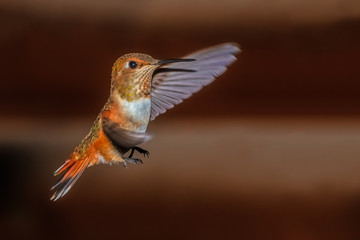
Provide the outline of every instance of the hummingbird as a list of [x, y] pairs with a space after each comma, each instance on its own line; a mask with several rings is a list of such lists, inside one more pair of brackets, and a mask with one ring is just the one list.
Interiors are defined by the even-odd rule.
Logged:
[[[111, 79], [110, 96], [94, 122], [89, 133], [74, 150], [62, 166], [54, 172], [55, 176], [62, 174], [62, 178], [50, 189], [55, 191], [50, 199], [55, 201], [66, 194], [82, 174], [86, 168], [102, 163], [106, 164], [119, 163], [126, 167], [128, 163], [141, 164], [143, 160], [133, 157], [134, 151], [149, 157], [149, 152], [137, 146], [150, 140], [152, 136], [146, 132], [149, 122], [197, 92], [205, 86], [213, 82], [215, 78], [225, 72], [228, 66], [236, 60], [235, 55], [241, 51], [236, 43], [225, 43], [197, 51], [182, 58], [158, 60], [146, 54], [138, 53], [126, 54], [117, 59], [112, 68]], [[124, 155], [129, 152], [128, 156]]]

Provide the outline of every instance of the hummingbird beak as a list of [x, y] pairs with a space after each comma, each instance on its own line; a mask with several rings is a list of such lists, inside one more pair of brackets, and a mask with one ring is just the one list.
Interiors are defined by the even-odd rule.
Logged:
[[180, 62], [187, 62], [196, 61], [196, 59], [163, 59], [165, 60], [160, 60], [156, 63], [153, 65], [163, 65], [171, 63]]

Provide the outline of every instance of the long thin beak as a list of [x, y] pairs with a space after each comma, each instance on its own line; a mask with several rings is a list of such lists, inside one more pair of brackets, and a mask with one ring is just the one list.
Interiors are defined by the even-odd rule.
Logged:
[[153, 65], [163, 65], [171, 63], [180, 62], [187, 62], [196, 61], [196, 59], [163, 59], [165, 60], [160, 60], [156, 63]]

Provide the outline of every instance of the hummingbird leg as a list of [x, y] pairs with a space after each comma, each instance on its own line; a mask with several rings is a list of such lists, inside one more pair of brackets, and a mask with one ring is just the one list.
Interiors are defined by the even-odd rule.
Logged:
[[132, 157], [134, 153], [135, 148], [133, 148], [135, 147], [131, 148], [131, 152], [129, 156], [129, 158], [133, 158]]
[[129, 163], [137, 164], [141, 163], [141, 164], [143, 163], [141, 159], [127, 157], [123, 157], [124, 163], [123, 161], [123, 165], [126, 167], [127, 166], [126, 162], [131, 162]]
[[149, 157], [149, 153], [150, 155], [149, 151], [146, 150], [139, 147], [132, 147], [131, 150], [131, 154], [130, 152], [129, 158], [133, 158], [132, 157], [134, 153], [134, 150], [138, 151], [139, 153], [144, 155], [145, 158], [145, 156]]
[[124, 166], [127, 167], [126, 162], [129, 162], [135, 164], [143, 163], [141, 159], [133, 158], [132, 159], [135, 150], [142, 154], [145, 154], [143, 155], [149, 157], [149, 153], [148, 151], [143, 149], [139, 147], [132, 147], [131, 150], [130, 155], [127, 157], [123, 157], [124, 162], [123, 163]]

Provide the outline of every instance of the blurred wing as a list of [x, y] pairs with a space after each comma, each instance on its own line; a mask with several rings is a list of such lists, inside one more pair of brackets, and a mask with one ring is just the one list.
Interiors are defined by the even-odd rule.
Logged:
[[[182, 62], [169, 64], [164, 68], [159, 69], [159, 73], [155, 75], [152, 82], [151, 104], [151, 113], [150, 120], [154, 120], [158, 115], [173, 107], [200, 90], [203, 87], [209, 84], [218, 76], [225, 72], [228, 66], [236, 60], [235, 54], [240, 52], [238, 45], [234, 43], [226, 43], [198, 51], [184, 57], [190, 59], [196, 59], [196, 61], [190, 62]], [[172, 71], [166, 71], [160, 72], [163, 69], [167, 69]]]
[[152, 137], [150, 134], [133, 132], [122, 128], [120, 126], [117, 122], [112, 121], [106, 118], [103, 118], [102, 122], [103, 128], [103, 130], [106, 135], [111, 141], [115, 146], [122, 150], [127, 150], [130, 148], [142, 143], [149, 141]]

